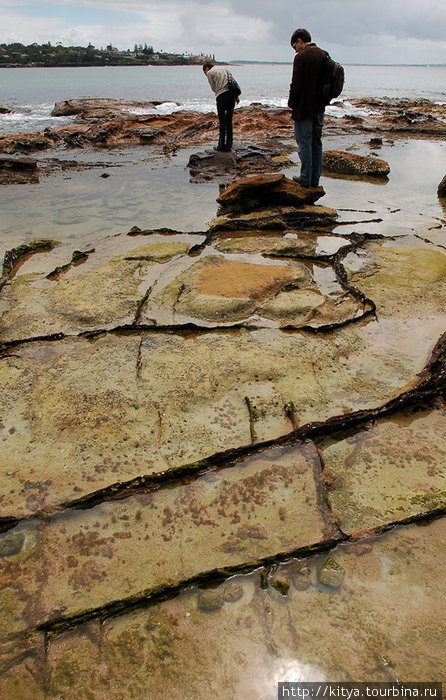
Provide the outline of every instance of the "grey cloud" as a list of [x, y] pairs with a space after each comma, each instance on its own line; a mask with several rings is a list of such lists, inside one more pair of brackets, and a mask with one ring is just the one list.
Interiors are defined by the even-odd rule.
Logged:
[[446, 4], [444, 0], [371, 0], [283, 0], [274, 3], [269, 0], [227, 0], [235, 12], [256, 16], [273, 22], [270, 39], [278, 44], [288, 40], [293, 30], [300, 26], [307, 27], [320, 43], [324, 41], [340, 44], [361, 44], [364, 37], [390, 35], [400, 38], [408, 38], [444, 41], [446, 34]]

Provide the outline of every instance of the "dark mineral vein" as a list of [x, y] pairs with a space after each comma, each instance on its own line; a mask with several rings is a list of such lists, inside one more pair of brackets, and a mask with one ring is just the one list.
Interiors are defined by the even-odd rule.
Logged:
[[136, 493], [153, 491], [180, 483], [183, 479], [192, 477], [196, 478], [207, 471], [231, 467], [239, 461], [273, 447], [291, 445], [309, 440], [317, 442], [328, 437], [359, 429], [381, 418], [390, 416], [404, 409], [421, 409], [432, 405], [435, 400], [446, 397], [446, 332], [438, 341], [426, 366], [418, 375], [418, 382], [410, 389], [403, 392], [377, 408], [365, 409], [332, 417], [324, 421], [315, 421], [299, 427], [284, 435], [277, 438], [229, 449], [191, 463], [171, 468], [153, 475], [144, 475], [125, 482], [118, 482], [76, 499], [42, 509], [25, 518], [12, 517], [0, 519], [0, 531], [8, 530], [20, 521], [38, 518], [47, 518], [68, 509], [89, 509], [105, 501], [120, 500]]
[[150, 589], [146, 589], [126, 598], [110, 601], [101, 606], [88, 609], [76, 614], [56, 617], [39, 624], [23, 633], [10, 635], [7, 639], [19, 642], [42, 632], [50, 642], [52, 635], [57, 635], [93, 620], [98, 619], [102, 621], [128, 613], [136, 609], [174, 598], [187, 589], [221, 582], [233, 576], [247, 574], [259, 569], [269, 569], [292, 559], [306, 559], [318, 554], [328, 553], [342, 543], [373, 540], [389, 531], [416, 523], [428, 523], [435, 519], [446, 516], [446, 508], [433, 510], [384, 525], [348, 534], [340, 532], [329, 539], [289, 551], [281, 552], [249, 562], [205, 571], [174, 584], [162, 584]]

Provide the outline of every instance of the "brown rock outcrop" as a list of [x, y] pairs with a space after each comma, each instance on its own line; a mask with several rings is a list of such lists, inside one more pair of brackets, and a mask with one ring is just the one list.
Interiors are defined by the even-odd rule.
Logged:
[[269, 143], [262, 145], [249, 144], [245, 145], [236, 145], [231, 152], [224, 152], [208, 149], [200, 153], [195, 153], [191, 155], [187, 166], [191, 175], [191, 182], [203, 182], [215, 180], [221, 183], [229, 182], [237, 175], [242, 175], [247, 172], [258, 172], [276, 170], [293, 163], [285, 156], [286, 147], [279, 143]]
[[282, 174], [261, 174], [242, 178], [230, 184], [217, 200], [220, 205], [222, 213], [235, 212], [248, 212], [260, 207], [284, 205], [293, 205], [298, 207], [308, 204], [312, 204], [325, 194], [323, 187], [311, 188], [306, 188]]
[[110, 98], [84, 98], [82, 99], [74, 99], [64, 100], [56, 103], [52, 111], [51, 115], [56, 117], [61, 116], [66, 116], [83, 115], [91, 118], [92, 115], [111, 116], [119, 114], [125, 109], [144, 108], [153, 108], [161, 103], [158, 101], [128, 101]]
[[225, 215], [219, 216], [210, 222], [209, 231], [213, 234], [217, 232], [241, 231], [281, 231], [292, 230], [330, 228], [335, 227], [337, 216], [336, 211], [330, 208], [316, 205], [305, 205], [300, 207], [290, 206], [283, 206], [261, 209], [245, 214], [238, 214], [232, 213]]
[[0, 104], [0, 114], [4, 114], [11, 113], [12, 111], [11, 109], [2, 104]]
[[390, 171], [390, 167], [386, 161], [368, 156], [362, 156], [355, 154], [339, 151], [325, 151], [323, 155], [323, 166], [325, 170], [341, 174], [371, 177], [385, 177]]
[[23, 157], [17, 157], [4, 155], [0, 155], [0, 170], [27, 171], [37, 171], [37, 162], [31, 158]]
[[446, 198], [446, 174], [438, 186], [437, 191], [438, 196], [442, 198]]

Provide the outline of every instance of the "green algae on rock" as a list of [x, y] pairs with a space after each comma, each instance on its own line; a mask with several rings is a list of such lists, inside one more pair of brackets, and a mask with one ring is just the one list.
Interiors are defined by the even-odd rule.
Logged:
[[23, 244], [5, 253], [4, 258], [2, 272], [2, 277], [10, 278], [16, 270], [19, 264], [27, 257], [35, 253], [50, 251], [61, 242], [51, 239], [37, 239], [27, 244]]
[[93, 262], [91, 267], [85, 270], [80, 267], [73, 268], [73, 261], [59, 268], [45, 278], [37, 273], [17, 276], [3, 295], [9, 308], [0, 318], [0, 335], [2, 342], [60, 333], [71, 334], [93, 329], [113, 327], [133, 322], [142, 296], [140, 289], [149, 267], [187, 252], [189, 245], [183, 242], [166, 240], [149, 243], [98, 265]]
[[444, 252], [424, 246], [414, 247], [400, 245], [392, 247], [375, 243], [366, 244], [367, 258], [361, 270], [350, 273], [350, 280], [375, 302], [380, 318], [421, 319], [434, 315], [440, 315], [446, 318], [444, 292], [446, 280], [446, 256]]
[[342, 566], [339, 565], [333, 557], [328, 557], [319, 570], [318, 575], [318, 579], [320, 583], [331, 588], [339, 588], [342, 584], [344, 579], [345, 571]]

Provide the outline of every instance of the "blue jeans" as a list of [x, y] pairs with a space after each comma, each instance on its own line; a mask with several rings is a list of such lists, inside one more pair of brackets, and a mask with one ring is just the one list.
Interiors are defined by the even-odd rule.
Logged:
[[312, 118], [304, 120], [298, 120], [294, 121], [294, 128], [296, 141], [298, 145], [298, 154], [301, 162], [300, 183], [305, 186], [318, 186], [322, 168], [322, 131], [324, 120], [324, 111], [322, 111]]

